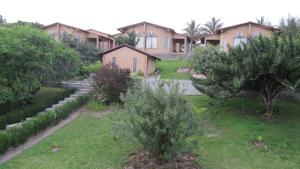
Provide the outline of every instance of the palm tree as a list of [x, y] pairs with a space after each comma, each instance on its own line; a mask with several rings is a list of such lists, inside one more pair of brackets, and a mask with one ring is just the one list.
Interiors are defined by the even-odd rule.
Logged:
[[221, 18], [217, 19], [214, 17], [212, 17], [211, 20], [205, 23], [203, 28], [202, 29], [203, 33], [206, 34], [213, 34], [219, 29], [223, 26], [223, 23], [221, 23], [221, 19], [219, 19]]
[[261, 18], [256, 18], [256, 20], [258, 24], [267, 25], [271, 25], [271, 24], [267, 19], [266, 20], [264, 16], [259, 17]]
[[6, 23], [6, 19], [4, 19], [4, 18], [1, 14], [0, 16], [0, 24], [5, 23]]
[[186, 28], [182, 29], [185, 31], [185, 35], [189, 37], [191, 40], [189, 46], [190, 44], [190, 49], [192, 49], [192, 44], [195, 43], [196, 43], [196, 41], [199, 37], [201, 34], [201, 29], [200, 24], [196, 24], [195, 20], [192, 20], [186, 24]]

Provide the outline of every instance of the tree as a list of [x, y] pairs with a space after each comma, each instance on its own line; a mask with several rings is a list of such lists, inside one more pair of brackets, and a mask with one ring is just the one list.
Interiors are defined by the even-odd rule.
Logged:
[[[79, 72], [75, 67], [77, 66], [77, 58], [80, 56], [74, 51], [68, 51], [72, 49], [67, 49], [61, 44], [56, 43], [51, 37], [41, 30], [32, 27], [27, 25], [8, 25], [4, 27], [0, 27], [0, 105], [14, 103], [23, 103], [29, 101], [42, 85], [49, 82], [58, 81], [64, 79], [61, 75], [69, 75], [73, 76]], [[66, 67], [65, 62], [61, 64], [61, 58], [66, 56], [66, 52], [73, 57], [68, 57], [68, 63], [73, 62]]]
[[223, 26], [223, 23], [221, 23], [221, 19], [219, 18], [220, 19], [216, 19], [214, 16], [213, 18], [212, 16], [211, 21], [206, 22], [204, 25], [204, 27], [202, 27], [202, 30], [204, 34], [213, 34], [219, 29]]
[[193, 79], [194, 86], [200, 91], [214, 97], [228, 97], [239, 93], [243, 91], [249, 91], [257, 93], [263, 99], [265, 107], [265, 115], [268, 117], [272, 117], [272, 102], [282, 90], [294, 90], [300, 86], [300, 39], [292, 37], [292, 36], [280, 38], [277, 36], [270, 38], [260, 36], [259, 38], [249, 39], [247, 43], [234, 48], [230, 48], [228, 52], [216, 52], [212, 59], [208, 61], [207, 79]]
[[2, 24], [6, 23], [6, 19], [1, 15], [0, 16], [0, 24]]
[[166, 161], [178, 154], [186, 147], [185, 139], [196, 133], [197, 129], [199, 123], [188, 102], [184, 96], [180, 94], [179, 89], [177, 85], [168, 85], [168, 89], [166, 89], [164, 83], [160, 83], [157, 89], [153, 89], [149, 86], [139, 86], [134, 90], [130, 90], [126, 95], [124, 102], [124, 120], [125, 124], [124, 128], [129, 129], [130, 133], [143, 145], [143, 147], [162, 162]]
[[270, 23], [267, 19], [266, 20], [264, 16], [259, 17], [261, 18], [256, 18], [256, 20], [258, 24], [267, 25], [271, 25], [271, 21]]
[[138, 44], [139, 40], [137, 37], [136, 33], [133, 31], [131, 32], [129, 32], [125, 35], [121, 35], [115, 38], [115, 41], [117, 45], [127, 44], [132, 46], [134, 47]]
[[200, 24], [196, 24], [195, 20], [191, 20], [190, 22], [186, 24], [188, 26], [182, 30], [186, 31], [185, 32], [186, 36], [188, 36], [191, 40], [190, 45], [190, 49], [192, 49], [192, 44], [195, 43], [196, 43], [196, 41], [199, 37], [201, 34], [201, 29]]
[[291, 35], [292, 36], [299, 35], [300, 33], [300, 18], [288, 15], [288, 17], [287, 18], [283, 18], [281, 19], [279, 27], [280, 27], [281, 31], [281, 35], [283, 36], [287, 36]]
[[99, 60], [98, 55], [102, 52], [101, 49], [97, 49], [95, 46], [88, 42], [84, 41], [80, 41], [72, 36], [71, 34], [65, 33], [62, 36], [62, 42], [69, 47], [72, 48], [78, 52], [79, 52], [81, 59], [82, 63], [85, 64], [90, 64], [95, 62]]

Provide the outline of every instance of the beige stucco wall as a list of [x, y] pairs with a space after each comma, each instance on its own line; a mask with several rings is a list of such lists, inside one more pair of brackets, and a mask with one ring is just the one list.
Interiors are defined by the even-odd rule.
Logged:
[[[133, 28], [128, 29], [125, 33], [126, 33], [134, 31], [139, 34], [137, 35], [140, 36], [148, 36], [150, 31], [153, 32], [153, 36], [156, 36], [157, 38], [157, 48], [150, 48], [152, 49], [146, 48], [146, 43], [145, 46], [145, 48], [139, 48], [139, 49], [149, 53], [172, 53], [174, 48], [172, 40], [174, 38], [173, 36], [174, 34], [170, 31], [168, 31], [159, 27], [153, 25], [147, 24], [144, 25], [139, 25]], [[164, 37], [168, 37], [169, 39], [169, 48], [167, 49], [164, 48]], [[143, 39], [146, 41], [146, 38]]]
[[225, 31], [220, 33], [220, 43], [225, 42], [226, 42], [226, 46], [227, 45], [233, 46], [233, 42], [235, 37], [237, 37], [237, 35], [240, 31], [243, 35], [243, 37], [251, 37], [254, 32], [259, 32], [261, 35], [270, 37], [273, 33], [271, 30], [265, 29], [255, 25], [251, 24], [249, 25], [244, 25], [239, 27], [226, 30]]
[[156, 60], [154, 58], [150, 57], [148, 57], [148, 74], [150, 74], [154, 72], [155, 72], [156, 68]]
[[[123, 68], [127, 68], [130, 69], [131, 73], [133, 70], [133, 59], [136, 58], [137, 58], [137, 66], [136, 71], [138, 72], [139, 70], [143, 72], [145, 74], [154, 72], [155, 68], [155, 61], [154, 59], [148, 60], [149, 57], [148, 56], [134, 50], [127, 47], [123, 47], [103, 55], [103, 64], [107, 64], [112, 62], [114, 56], [115, 58], [116, 56], [116, 63], [119, 67]], [[148, 67], [147, 65], [149, 64], [150, 66]]]

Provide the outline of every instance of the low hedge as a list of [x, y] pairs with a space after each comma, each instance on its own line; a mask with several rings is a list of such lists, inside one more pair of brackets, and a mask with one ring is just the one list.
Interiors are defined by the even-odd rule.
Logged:
[[21, 127], [16, 127], [0, 131], [0, 154], [4, 153], [7, 149], [11, 147], [15, 147], [21, 144], [26, 141], [29, 137], [37, 133], [50, 126], [52, 126], [56, 124], [60, 121], [66, 118], [73, 110], [77, 109], [87, 102], [88, 100], [88, 96], [82, 96], [73, 101], [69, 102], [64, 105], [63, 106], [58, 108], [54, 111], [50, 111], [42, 114], [39, 114], [33, 117], [33, 119], [26, 121], [23, 122]]
[[3, 130], [6, 128], [6, 125], [17, 123], [29, 117], [31, 117], [37, 114], [37, 113], [46, 110], [44, 109], [51, 106], [51, 105], [56, 103], [64, 98], [68, 96], [72, 93], [74, 93], [74, 89], [68, 89], [63, 92], [58, 94], [54, 97], [49, 97], [42, 100], [35, 104], [32, 104], [21, 109], [21, 108], [8, 112], [2, 115], [0, 115], [0, 129]]

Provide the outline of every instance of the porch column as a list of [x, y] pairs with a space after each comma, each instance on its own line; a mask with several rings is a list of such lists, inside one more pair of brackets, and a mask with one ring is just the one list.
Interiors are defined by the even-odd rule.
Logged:
[[187, 38], [185, 36], [184, 45], [184, 53], [187, 53]]
[[97, 35], [96, 42], [96, 48], [99, 49], [99, 37]]

